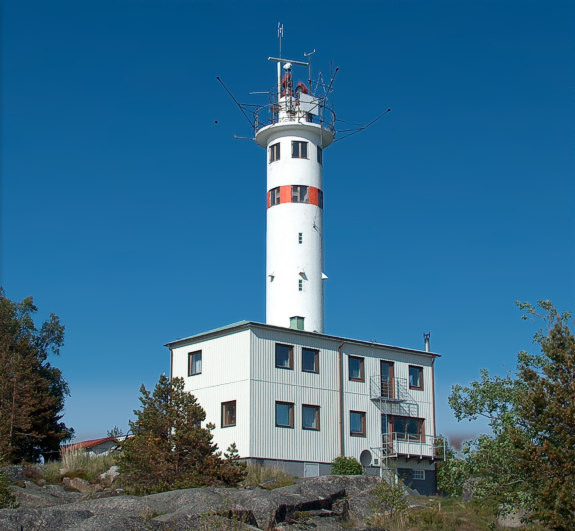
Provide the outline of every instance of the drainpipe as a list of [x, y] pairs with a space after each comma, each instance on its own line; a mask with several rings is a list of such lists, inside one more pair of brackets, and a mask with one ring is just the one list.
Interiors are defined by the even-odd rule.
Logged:
[[343, 420], [344, 414], [344, 407], [343, 384], [343, 357], [342, 350], [344, 343], [343, 341], [338, 348], [339, 377], [339, 437], [340, 455], [344, 457], [344, 424]]
[[173, 378], [173, 351], [174, 350], [170, 349], [170, 382]]

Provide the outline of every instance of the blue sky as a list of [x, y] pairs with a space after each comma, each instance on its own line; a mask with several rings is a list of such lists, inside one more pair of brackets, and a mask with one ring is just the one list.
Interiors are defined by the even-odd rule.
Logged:
[[368, 130], [333, 145], [324, 152], [326, 308], [326, 333], [422, 349], [424, 332], [430, 331], [432, 349], [443, 356], [436, 365], [437, 425], [439, 432], [460, 436], [483, 430], [482, 424], [457, 424], [446, 402], [452, 385], [478, 379], [481, 367], [501, 376], [514, 367], [517, 351], [530, 348], [535, 325], [522, 321], [515, 300], [551, 299], [561, 310], [575, 310], [574, 124], [575, 5], [558, 1], [472, 1], [290, 2], [278, 8], [273, 2], [117, 1], [80, 2], [5, 0], [2, 6], [2, 182], [1, 283], [12, 300], [33, 295], [43, 318], [54, 311], [66, 326], [66, 344], [55, 364], [62, 369], [71, 389], [64, 418], [81, 439], [103, 436], [114, 424], [126, 429], [142, 383], [151, 388], [170, 364], [165, 342], [243, 319], [265, 322], [265, 152], [253, 142], [232, 137], [251, 135], [248, 124], [215, 79], [218, 74], [241, 102], [258, 102], [249, 92], [270, 89], [276, 68], [266, 57], [278, 54], [277, 22], [285, 24], [284, 55], [298, 60], [315, 48], [314, 73], [339, 66], [334, 101], [338, 119], [364, 124], [389, 107], [393, 110]]

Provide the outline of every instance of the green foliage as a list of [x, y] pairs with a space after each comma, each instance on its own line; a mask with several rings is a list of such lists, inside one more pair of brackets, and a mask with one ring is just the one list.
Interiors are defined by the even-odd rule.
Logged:
[[246, 476], [241, 483], [241, 486], [246, 487], [260, 487], [269, 490], [295, 484], [295, 478], [281, 469], [274, 467], [269, 467], [258, 465], [250, 465], [252, 464], [246, 466]]
[[446, 441], [445, 450], [445, 455], [443, 461], [438, 461], [436, 465], [437, 475], [437, 485], [438, 491], [444, 494], [452, 496], [461, 496], [464, 482], [469, 476], [469, 465], [467, 460], [457, 455], [454, 449]]
[[60, 371], [48, 361], [49, 354], [58, 355], [63, 344], [64, 328], [54, 314], [37, 330], [32, 316], [38, 310], [29, 296], [19, 303], [7, 299], [0, 287], [0, 382], [0, 453], [8, 462], [15, 463], [23, 461], [36, 462], [43, 456], [48, 459], [57, 455], [61, 442], [69, 440], [74, 433], [61, 421], [65, 395], [69, 395], [69, 389]]
[[[6, 477], [0, 467], [0, 509], [5, 508], [15, 508], [17, 505], [15, 501], [15, 498], [11, 491], [9, 487], [9, 483]], [[1, 468], [1, 461], [0, 466]]]
[[332, 475], [363, 475], [363, 468], [361, 464], [356, 459], [352, 457], [338, 456], [331, 463], [332, 467], [331, 472]]
[[406, 495], [406, 489], [404, 483], [393, 475], [389, 474], [371, 491], [376, 500], [374, 510], [378, 513], [383, 513], [392, 518], [397, 515], [404, 513], [410, 505]]
[[[517, 376], [493, 377], [483, 370], [480, 382], [473, 382], [470, 387], [455, 386], [449, 400], [458, 420], [473, 420], [480, 416], [487, 417], [494, 436], [483, 435], [464, 446], [464, 464], [456, 463], [466, 476], [475, 478], [477, 483], [474, 493], [480, 499], [489, 499], [500, 508], [524, 507], [531, 513], [531, 518], [544, 523], [553, 529], [575, 529], [575, 406], [573, 398], [575, 394], [575, 339], [568, 325], [571, 314], [559, 314], [549, 301], [540, 301], [535, 307], [525, 303], [517, 303], [524, 312], [523, 319], [542, 319], [546, 326], [535, 334], [534, 343], [539, 344], [541, 352], [536, 355], [519, 352]], [[446, 472], [450, 472], [446, 461]]]
[[200, 427], [206, 415], [194, 396], [184, 390], [184, 381], [180, 378], [169, 379], [163, 374], [151, 394], [142, 384], [140, 401], [143, 409], [134, 411], [138, 420], [129, 422], [133, 436], [126, 439], [121, 445], [122, 451], [118, 461], [122, 474], [121, 479], [127, 489], [136, 494], [145, 494], [170, 490], [220, 484], [235, 485], [242, 480], [245, 474], [245, 469], [237, 459], [237, 451], [233, 458], [222, 459], [216, 444], [212, 442], [213, 435], [209, 429]]

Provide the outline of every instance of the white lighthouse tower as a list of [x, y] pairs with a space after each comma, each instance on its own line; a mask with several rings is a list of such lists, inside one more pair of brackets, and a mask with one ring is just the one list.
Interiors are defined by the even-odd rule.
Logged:
[[309, 63], [284, 59], [268, 58], [277, 62], [277, 98], [271, 106], [271, 122], [256, 130], [256, 142], [267, 150], [267, 253], [266, 276], [266, 324], [324, 333], [324, 280], [328, 277], [324, 274], [323, 241], [323, 210], [324, 202], [322, 176], [323, 149], [330, 145], [334, 137], [332, 129], [324, 126], [323, 116], [325, 109], [323, 99], [314, 97], [303, 82], [294, 83], [292, 69], [294, 65], [309, 66]]

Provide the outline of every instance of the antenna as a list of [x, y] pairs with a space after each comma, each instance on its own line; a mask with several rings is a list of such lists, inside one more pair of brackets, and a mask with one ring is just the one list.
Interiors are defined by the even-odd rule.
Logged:
[[284, 31], [283, 24], [281, 24], [278, 20], [278, 29], [279, 49], [279, 56], [281, 59], [282, 55], [282, 40], [284, 33]]
[[[308, 58], [308, 84], [310, 92], [312, 90], [311, 83], [311, 57], [315, 52], [316, 54], [316, 50], [315, 48], [312, 52], [308, 53], [304, 53], [304, 56]], [[281, 58], [281, 53], [280, 56]]]

